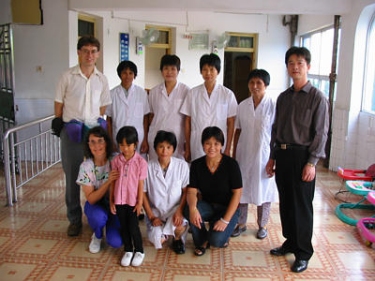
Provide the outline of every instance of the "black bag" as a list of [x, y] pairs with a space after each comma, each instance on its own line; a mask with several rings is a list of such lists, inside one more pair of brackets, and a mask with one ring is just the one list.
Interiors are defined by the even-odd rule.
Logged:
[[52, 134], [58, 136], [56, 137], [60, 137], [61, 130], [63, 129], [64, 123], [61, 117], [57, 117], [52, 120], [51, 128], [52, 130]]

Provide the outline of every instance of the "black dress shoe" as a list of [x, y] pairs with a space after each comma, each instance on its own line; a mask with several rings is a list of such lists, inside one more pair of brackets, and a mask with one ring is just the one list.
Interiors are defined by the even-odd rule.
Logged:
[[291, 268], [292, 271], [298, 273], [299, 273], [307, 269], [308, 265], [308, 260], [306, 260], [296, 259], [294, 263]]
[[283, 256], [289, 253], [291, 253], [291, 250], [288, 249], [282, 246], [281, 247], [275, 248], [270, 250], [270, 254], [276, 256]]

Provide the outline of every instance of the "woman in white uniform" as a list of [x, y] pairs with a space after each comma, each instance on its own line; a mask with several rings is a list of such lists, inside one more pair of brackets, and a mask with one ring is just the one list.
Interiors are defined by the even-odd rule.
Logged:
[[132, 61], [122, 61], [117, 68], [117, 73], [121, 80], [121, 84], [112, 89], [111, 92], [112, 104], [108, 106], [106, 111], [108, 127], [108, 131], [113, 140], [116, 140], [117, 132], [124, 126], [134, 126], [137, 131], [139, 140], [141, 145], [137, 148], [137, 152], [141, 154], [145, 157], [145, 155], [148, 151], [148, 143], [147, 139], [148, 133], [148, 115], [150, 110], [149, 107], [147, 93], [143, 88], [137, 85], [133, 84], [133, 80], [137, 77], [137, 67]]
[[235, 125], [236, 129], [234, 139], [233, 155], [239, 163], [243, 180], [243, 190], [239, 206], [240, 214], [238, 224], [233, 232], [232, 237], [239, 236], [242, 232], [246, 230], [246, 223], [249, 203], [257, 205], [257, 222], [258, 226], [257, 239], [264, 239], [267, 235], [266, 225], [268, 221], [271, 206], [271, 202], [277, 201], [277, 190], [274, 177], [270, 178], [266, 173], [265, 168], [269, 158], [270, 152], [270, 148], [271, 128], [274, 120], [275, 110], [275, 103], [266, 93], [266, 89], [270, 81], [270, 76], [267, 71], [260, 69], [253, 69], [248, 76], [248, 85], [250, 97], [241, 102], [238, 108], [236, 121]]
[[190, 88], [185, 84], [178, 82], [177, 78], [180, 70], [180, 60], [178, 56], [166, 54], [161, 58], [160, 69], [164, 82], [156, 86], [150, 90], [149, 97], [150, 114], [149, 125], [150, 123], [148, 140], [149, 144], [149, 159], [157, 159], [157, 156], [155, 152], [152, 148], [154, 139], [158, 130], [163, 130], [172, 132], [176, 135], [177, 141], [177, 146], [173, 156], [184, 159], [185, 134], [184, 133], [184, 119], [185, 117], [180, 111], [181, 106]]
[[230, 152], [234, 131], [234, 125], [237, 108], [237, 102], [234, 93], [223, 85], [219, 85], [216, 80], [219, 73], [221, 64], [220, 59], [216, 54], [206, 54], [201, 57], [200, 62], [200, 69], [204, 82], [202, 85], [197, 86], [190, 90], [183, 104], [180, 112], [185, 115], [185, 139], [186, 143], [185, 150], [185, 159], [189, 162], [205, 155], [202, 147], [201, 140], [202, 132], [206, 127], [217, 126], [223, 131], [225, 140], [224, 149], [224, 154], [230, 156]]
[[162, 248], [162, 244], [167, 241], [169, 237], [173, 237], [172, 249], [178, 254], [185, 254], [185, 244], [188, 225], [188, 221], [183, 217], [183, 211], [186, 204], [186, 188], [189, 182], [189, 166], [184, 160], [172, 156], [177, 145], [176, 137], [173, 132], [159, 131], [156, 136], [154, 142], [154, 146], [158, 159], [150, 160], [148, 164], [148, 176], [145, 182], [144, 189], [144, 200], [143, 205], [146, 215], [147, 232], [149, 240], [153, 243], [156, 249]]

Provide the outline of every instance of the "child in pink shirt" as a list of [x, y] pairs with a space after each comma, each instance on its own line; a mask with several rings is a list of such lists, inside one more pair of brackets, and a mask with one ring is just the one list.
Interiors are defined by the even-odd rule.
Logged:
[[112, 213], [117, 215], [120, 221], [121, 231], [120, 231], [124, 244], [125, 253], [121, 260], [121, 266], [141, 266], [145, 255], [143, 249], [142, 237], [139, 226], [138, 216], [141, 212], [143, 201], [143, 191], [144, 181], [147, 176], [147, 163], [141, 155], [135, 151], [138, 143], [138, 135], [136, 129], [131, 126], [124, 126], [118, 132], [116, 138], [121, 153], [116, 156], [111, 162], [112, 170], [117, 170], [119, 173], [119, 177], [111, 187], [110, 194], [110, 208]]

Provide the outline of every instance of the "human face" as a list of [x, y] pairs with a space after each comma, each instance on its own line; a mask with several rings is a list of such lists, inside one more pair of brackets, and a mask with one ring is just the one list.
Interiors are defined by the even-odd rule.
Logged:
[[216, 81], [217, 75], [218, 77], [218, 72], [216, 68], [207, 64], [206, 64], [202, 66], [201, 74], [203, 78], [206, 83], [215, 83]]
[[90, 150], [94, 157], [95, 158], [97, 158], [102, 157], [106, 155], [106, 142], [103, 137], [98, 137], [92, 134], [89, 137], [88, 142]]
[[159, 160], [159, 162], [169, 162], [172, 155], [173, 155], [174, 151], [174, 150], [173, 146], [169, 143], [165, 141], [164, 142], [158, 143], [155, 150]]
[[217, 140], [213, 137], [212, 137], [203, 142], [203, 149], [207, 157], [211, 159], [214, 159], [220, 156], [221, 154], [222, 144]]
[[100, 53], [98, 50], [96, 46], [90, 45], [85, 45], [87, 46], [82, 46], [80, 50], [77, 51], [80, 64], [85, 67], [91, 67], [95, 66], [96, 62], [99, 57]]
[[305, 61], [304, 57], [293, 54], [289, 58], [287, 64], [287, 68], [289, 76], [295, 81], [302, 80], [307, 80], [307, 75], [310, 68], [310, 64], [307, 64], [306, 59]]
[[121, 152], [125, 158], [127, 160], [128, 160], [134, 156], [136, 149], [136, 144], [132, 143], [133, 144], [127, 144], [126, 140], [125, 139], [120, 143], [119, 144], [119, 148]]
[[248, 88], [252, 96], [259, 98], [262, 98], [265, 94], [267, 86], [265, 85], [263, 80], [257, 77], [252, 77], [248, 83]]
[[161, 72], [164, 80], [166, 81], [164, 82], [175, 82], [179, 73], [176, 66], [172, 65], [164, 65]]
[[121, 75], [121, 84], [125, 89], [129, 89], [130, 88], [132, 84], [134, 79], [135, 79], [135, 75], [133, 71], [132, 71], [128, 68], [127, 68], [122, 71], [120, 77]]

